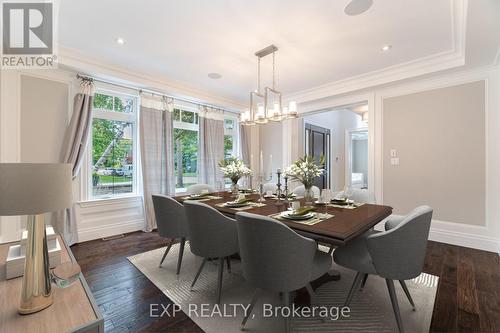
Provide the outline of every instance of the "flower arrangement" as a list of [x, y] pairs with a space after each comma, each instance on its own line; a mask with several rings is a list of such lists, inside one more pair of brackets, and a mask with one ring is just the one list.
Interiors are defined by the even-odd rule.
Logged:
[[324, 171], [323, 167], [325, 164], [325, 159], [322, 154], [318, 164], [312, 156], [305, 156], [301, 158], [295, 162], [285, 170], [284, 174], [290, 179], [302, 183], [306, 189], [311, 189], [313, 185], [314, 179], [322, 175]]
[[238, 180], [242, 177], [251, 174], [252, 172], [244, 163], [243, 161], [238, 159], [234, 157], [230, 157], [230, 158], [219, 161], [219, 166], [225, 177], [230, 178], [233, 184], [237, 184]]

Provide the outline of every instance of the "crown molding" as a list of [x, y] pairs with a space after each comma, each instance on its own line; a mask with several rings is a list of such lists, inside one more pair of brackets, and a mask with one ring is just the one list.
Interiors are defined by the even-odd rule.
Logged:
[[441, 71], [465, 65], [465, 53], [468, 0], [450, 0], [451, 12], [452, 49], [406, 62], [337, 81], [332, 82], [285, 95], [286, 100], [294, 100], [301, 103], [369, 88], [440, 71]]
[[202, 103], [206, 103], [233, 111], [239, 112], [243, 108], [247, 106], [243, 103], [216, 95], [195, 87], [190, 86], [178, 81], [171, 80], [161, 76], [132, 70], [131, 69], [101, 61], [67, 47], [58, 46], [58, 62], [61, 67], [65, 68], [114, 83], [129, 85], [142, 89], [159, 90], [175, 97], [186, 98]]

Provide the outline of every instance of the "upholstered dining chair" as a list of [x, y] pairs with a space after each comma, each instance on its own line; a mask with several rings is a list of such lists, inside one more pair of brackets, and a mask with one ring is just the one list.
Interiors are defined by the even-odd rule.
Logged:
[[[244, 275], [248, 283], [256, 290], [251, 301], [251, 305], [242, 323], [242, 328], [245, 325], [262, 290], [279, 293], [283, 293], [284, 306], [288, 306], [290, 301], [289, 292], [305, 287], [311, 292], [310, 282], [325, 274], [331, 268], [332, 262], [331, 256], [317, 249], [317, 245], [314, 240], [301, 236], [284, 224], [268, 217], [241, 212], [236, 214], [238, 237], [240, 249], [240, 254]], [[286, 326], [288, 331], [289, 323], [286, 319]]]
[[180, 272], [185, 243], [188, 236], [187, 226], [184, 208], [183, 205], [172, 198], [161, 194], [152, 195], [152, 198], [159, 236], [170, 239], [170, 241], [162, 257], [159, 267], [161, 266], [172, 246], [176, 240], [180, 240], [180, 247], [176, 273], [179, 274]]
[[273, 191], [271, 192], [275, 193], [277, 189], [277, 187], [275, 183], [267, 183], [263, 184], [263, 191], [265, 195], [267, 191]]
[[203, 191], [210, 192], [215, 192], [215, 189], [211, 186], [207, 184], [193, 184], [195, 185], [188, 186], [186, 189], [186, 193], [189, 194], [199, 194], [205, 192]]
[[204, 266], [209, 258], [217, 258], [219, 266], [218, 271], [217, 296], [217, 304], [220, 304], [222, 288], [222, 284], [224, 264], [224, 259], [226, 259], [228, 264], [228, 269], [230, 269], [230, 256], [239, 252], [236, 224], [235, 220], [224, 215], [206, 204], [187, 200], [184, 204], [187, 220], [187, 224], [190, 237], [190, 248], [192, 253], [197, 256], [203, 257], [203, 260], [196, 274], [191, 286], [193, 288], [202, 271]]
[[366, 189], [360, 189], [355, 188], [351, 189], [352, 193], [350, 199], [354, 200], [355, 202], [362, 203], [366, 203], [375, 204], [376, 202], [375, 196], [373, 192]]
[[[305, 189], [304, 185], [300, 185], [293, 190], [292, 193], [300, 197], [303, 197], [305, 193]], [[312, 191], [315, 199], [320, 197], [320, 189], [316, 186], [312, 186]]]
[[357, 273], [344, 305], [349, 305], [362, 280], [370, 274], [385, 278], [397, 324], [400, 333], [404, 331], [393, 281], [398, 279], [414, 311], [415, 306], [404, 280], [413, 279], [421, 274], [426, 252], [427, 243], [433, 210], [427, 206], [419, 206], [402, 219], [390, 219], [385, 223], [386, 231], [382, 232], [373, 232], [366, 236], [359, 237], [336, 249], [333, 254], [334, 261], [338, 264], [356, 271]]

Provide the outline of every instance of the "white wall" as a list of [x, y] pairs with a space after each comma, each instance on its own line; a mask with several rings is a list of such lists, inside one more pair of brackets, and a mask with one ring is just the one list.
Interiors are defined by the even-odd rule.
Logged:
[[[373, 177], [370, 181], [373, 185], [378, 202], [383, 203], [383, 171], [384, 157], [388, 156], [383, 147], [383, 133], [384, 99], [400, 96], [484, 80], [486, 84], [486, 92], [485, 96], [486, 114], [485, 120], [486, 128], [486, 142], [484, 147], [477, 147], [477, 149], [486, 149], [486, 162], [485, 193], [486, 201], [485, 214], [486, 220], [484, 226], [471, 225], [449, 221], [433, 220], [431, 228], [430, 239], [438, 241], [492, 251], [500, 253], [500, 197], [500, 67], [496, 66], [488, 66], [479, 68], [453, 71], [431, 75], [381, 87], [375, 87], [338, 96], [332, 95], [328, 96], [328, 91], [312, 91], [297, 98], [299, 105], [299, 112], [305, 113], [342, 106], [361, 101], [368, 100], [369, 112], [369, 152], [374, 155]], [[446, 189], [443, 189], [442, 195], [446, 195]]]

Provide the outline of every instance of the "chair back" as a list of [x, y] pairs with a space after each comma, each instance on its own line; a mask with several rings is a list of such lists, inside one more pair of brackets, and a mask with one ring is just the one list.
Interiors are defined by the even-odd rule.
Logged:
[[271, 192], [275, 193], [277, 189], [277, 187], [275, 183], [267, 183], [263, 184], [263, 190], [265, 195], [267, 191], [273, 191]]
[[152, 198], [156, 220], [159, 236], [167, 238], [180, 238], [188, 236], [186, 217], [183, 205], [178, 202], [171, 197], [159, 194], [153, 194]]
[[215, 192], [215, 189], [211, 186], [207, 184], [195, 184], [188, 187], [187, 186], [186, 193], [189, 194], [199, 194], [205, 192], [203, 191], [210, 192]]
[[241, 212], [236, 215], [238, 235], [242, 265], [245, 277], [250, 284], [254, 287], [276, 292], [283, 292], [292, 291], [302, 287], [310, 281], [316, 247], [316, 243], [312, 240], [299, 235], [281, 222], [264, 216]]
[[433, 210], [428, 206], [419, 206], [407, 215], [397, 226], [387, 231], [369, 235], [366, 240], [368, 249], [378, 274], [385, 278], [395, 280], [406, 280], [414, 278], [421, 274], [426, 253], [429, 232]]
[[217, 258], [229, 256], [238, 252], [238, 243], [236, 225], [235, 220], [227, 217], [208, 205], [198, 202], [187, 200], [184, 203], [187, 220], [188, 231], [190, 236], [190, 248], [192, 253], [198, 256], [209, 258]]
[[[305, 194], [305, 187], [304, 185], [300, 185], [293, 190], [292, 193], [298, 196], [299, 196], [303, 197]], [[320, 197], [320, 189], [316, 186], [312, 186], [312, 191], [315, 199]]]
[[353, 188], [352, 191], [351, 199], [359, 203], [364, 203], [375, 204], [376, 202], [375, 196], [373, 192], [366, 189], [361, 189]]

